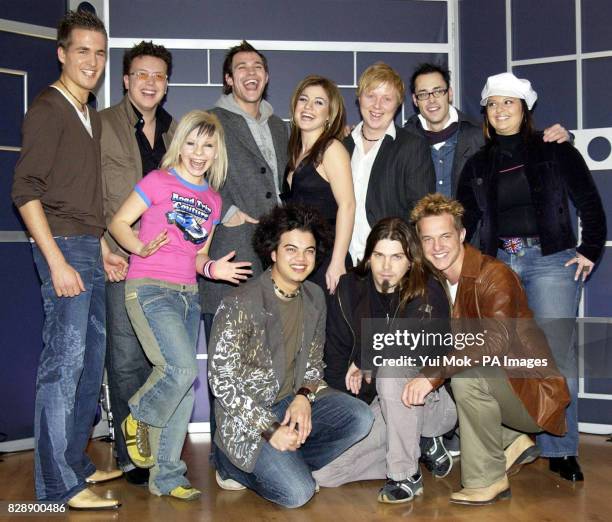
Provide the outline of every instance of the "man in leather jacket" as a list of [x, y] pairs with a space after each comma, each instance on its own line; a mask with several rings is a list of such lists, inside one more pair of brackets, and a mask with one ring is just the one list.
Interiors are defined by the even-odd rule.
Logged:
[[[565, 380], [556, 370], [545, 336], [535, 325], [525, 292], [517, 275], [503, 263], [463, 243], [465, 232], [462, 223], [463, 208], [459, 202], [439, 194], [430, 194], [417, 203], [410, 218], [416, 226], [426, 259], [445, 276], [453, 304], [452, 319], [474, 318], [486, 322], [487, 342], [463, 351], [463, 356], [483, 362], [462, 372], [460, 367], [446, 367], [442, 373], [431, 368], [423, 369], [421, 378], [412, 380], [404, 391], [403, 399], [406, 404], [421, 404], [427, 395], [448, 377], [452, 376], [452, 388], [457, 407], [461, 437], [461, 470], [463, 489], [451, 495], [450, 502], [471, 505], [488, 504], [510, 496], [508, 477], [521, 466], [536, 459], [539, 452], [527, 434], [545, 431], [561, 435], [566, 431], [564, 410], [569, 402], [569, 394]], [[523, 354], [549, 360], [548, 371], [533, 371], [522, 376], [506, 368], [486, 365], [484, 356], [503, 358], [518, 346]]]

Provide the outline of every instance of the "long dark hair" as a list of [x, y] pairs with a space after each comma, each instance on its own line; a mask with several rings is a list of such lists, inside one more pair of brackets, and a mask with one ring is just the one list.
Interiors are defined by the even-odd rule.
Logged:
[[325, 91], [329, 99], [329, 120], [324, 130], [302, 161], [306, 163], [312, 162], [316, 168], [321, 162], [325, 151], [333, 139], [343, 140], [346, 122], [346, 113], [343, 98], [336, 84], [324, 77], [315, 75], [310, 75], [300, 82], [293, 93], [290, 104], [291, 122], [291, 131], [288, 148], [288, 159], [287, 172], [294, 171], [298, 167], [296, 163], [302, 149], [301, 131], [294, 121], [295, 108], [299, 97], [306, 88], [312, 86], [321, 86]]
[[[525, 143], [529, 142], [534, 137], [536, 133], [532, 114], [527, 107], [527, 103], [522, 99], [520, 99], [523, 113], [520, 130], [519, 131]], [[497, 134], [493, 126], [489, 123], [486, 105], [483, 109], [483, 133], [486, 144], [490, 144], [496, 142]]]
[[410, 267], [400, 284], [400, 308], [403, 309], [409, 302], [418, 297], [427, 297], [427, 283], [430, 276], [434, 276], [440, 281], [440, 277], [436, 270], [425, 260], [420, 243], [413, 227], [400, 218], [391, 217], [382, 219], [374, 225], [367, 239], [363, 258], [354, 269], [355, 273], [361, 277], [366, 277], [370, 272], [370, 259], [378, 241], [387, 239], [400, 242], [402, 248], [410, 263]]

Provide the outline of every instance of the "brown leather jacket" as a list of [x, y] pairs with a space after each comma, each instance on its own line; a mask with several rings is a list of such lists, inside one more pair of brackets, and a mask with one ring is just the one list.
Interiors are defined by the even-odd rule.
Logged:
[[[464, 258], [455, 301], [452, 311], [453, 319], [469, 318], [486, 320], [487, 342], [482, 346], [472, 346], [461, 353], [473, 359], [483, 355], [502, 357], [512, 351], [513, 355], [547, 359], [549, 363], [554, 361], [544, 335], [533, 320], [533, 314], [528, 305], [526, 294], [518, 276], [505, 264], [466, 244]], [[570, 399], [565, 379], [553, 366], [540, 373], [530, 369], [527, 378], [512, 370], [508, 378], [512, 388], [536, 423], [547, 432], [560, 435], [566, 432], [565, 409]], [[429, 377], [436, 388], [444, 379]], [[462, 368], [447, 368], [446, 377]]]

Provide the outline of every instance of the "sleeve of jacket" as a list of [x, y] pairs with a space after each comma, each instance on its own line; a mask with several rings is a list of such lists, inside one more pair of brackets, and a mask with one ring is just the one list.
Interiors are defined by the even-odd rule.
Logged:
[[22, 143], [21, 154], [15, 169], [12, 191], [12, 198], [17, 209], [32, 200], [40, 200], [46, 192], [48, 179], [61, 138], [63, 122], [61, 112], [48, 101], [38, 99], [31, 107], [25, 117], [22, 128]]
[[[229, 416], [238, 418], [252, 429], [258, 432], [263, 432], [277, 420], [272, 411], [256, 402], [245, 392], [244, 379], [246, 373], [245, 358], [249, 345], [250, 338], [253, 334], [253, 323], [246, 311], [241, 308], [237, 297], [221, 303], [214, 320], [209, 346], [208, 373], [210, 386], [213, 394], [222, 408]], [[250, 380], [255, 378], [254, 374], [249, 376]]]
[[[402, 185], [398, 186], [398, 191], [396, 195], [399, 199], [401, 211], [400, 217], [404, 219], [409, 219], [410, 213], [420, 197], [430, 192], [432, 184], [435, 188], [435, 179], [436, 177], [431, 155], [430, 147], [424, 139], [411, 133], [410, 138], [409, 146], [404, 148], [401, 163], [398, 165], [401, 172], [394, 173], [396, 178], [401, 181]], [[406, 194], [413, 194], [412, 198], [401, 197]], [[418, 183], [418, 190], [415, 192], [415, 183]]]
[[458, 184], [457, 195], [457, 199], [463, 206], [465, 210], [463, 218], [463, 223], [466, 230], [466, 242], [470, 242], [478, 227], [478, 224], [482, 216], [482, 213], [477, 200], [473, 184], [479, 174], [475, 172], [476, 166], [476, 162], [472, 156], [467, 162], [460, 175]]
[[568, 144], [559, 145], [561, 157], [559, 163], [571, 199], [579, 214], [581, 221], [581, 241], [576, 250], [590, 260], [596, 262], [600, 256], [605, 244], [607, 233], [606, 218], [600, 195], [590, 172], [581, 154], [572, 146]]
[[356, 357], [353, 353], [354, 341], [353, 335], [349, 325], [343, 315], [340, 301], [341, 297], [340, 288], [342, 281], [342, 277], [335, 294], [329, 302], [327, 314], [327, 321], [324, 357], [326, 366], [325, 371], [325, 377], [328, 384], [335, 388], [345, 391], [344, 383], [344, 379], [347, 370], [350, 364]]
[[[477, 287], [476, 293], [480, 317], [466, 318], [463, 322], [459, 319], [455, 319], [453, 326], [453, 332], [470, 333], [486, 332], [484, 345], [473, 344], [460, 350], [456, 348], [448, 355], [453, 355], [473, 361], [480, 360], [484, 355], [501, 357], [509, 352], [513, 338], [513, 333], [516, 329], [516, 319], [519, 315], [520, 310], [524, 305], [526, 312], [522, 313], [526, 318], [531, 318], [531, 314], [526, 305], [526, 297], [517, 276], [508, 268], [499, 263], [495, 263], [484, 268], [476, 283]], [[434, 367], [423, 368], [422, 372], [432, 383], [436, 387], [442, 384], [444, 380], [464, 370], [464, 367], [458, 366]]]
[[321, 310], [312, 340], [308, 348], [308, 355], [305, 374], [304, 375], [303, 386], [310, 388], [312, 390], [316, 390], [323, 380], [325, 363], [323, 361], [323, 357], [325, 341], [326, 327], [326, 310], [324, 296], [320, 291], [321, 300], [317, 304], [318, 308]]

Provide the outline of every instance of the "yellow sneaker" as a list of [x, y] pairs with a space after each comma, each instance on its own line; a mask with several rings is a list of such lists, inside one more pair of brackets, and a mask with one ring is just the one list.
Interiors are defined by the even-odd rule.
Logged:
[[135, 465], [141, 468], [150, 468], [154, 466], [155, 462], [152, 456], [149, 441], [148, 425], [145, 423], [133, 418], [131, 412], [121, 425], [129, 457]]
[[198, 499], [201, 495], [201, 491], [195, 488], [191, 487], [186, 488], [182, 486], [178, 486], [170, 491], [169, 495], [175, 498], [187, 501], [192, 501]]

